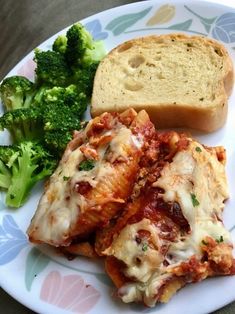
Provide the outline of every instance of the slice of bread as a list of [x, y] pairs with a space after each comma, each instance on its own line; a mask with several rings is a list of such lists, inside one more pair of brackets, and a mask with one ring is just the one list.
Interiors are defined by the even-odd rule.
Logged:
[[96, 73], [91, 104], [91, 116], [96, 116], [106, 111], [111, 112], [121, 112], [130, 107], [138, 111], [144, 108], [149, 114], [151, 119], [158, 128], [185, 127], [211, 132], [223, 126], [226, 120], [227, 112], [227, 101], [233, 86], [233, 65], [228, 53], [223, 45], [214, 40], [198, 36], [189, 36], [181, 34], [167, 34], [169, 35], [150, 36], [134, 39], [126, 42], [113, 49], [101, 62]]

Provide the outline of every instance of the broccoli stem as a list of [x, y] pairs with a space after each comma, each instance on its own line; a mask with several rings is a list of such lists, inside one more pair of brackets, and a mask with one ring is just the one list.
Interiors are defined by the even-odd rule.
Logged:
[[11, 173], [0, 159], [0, 187], [4, 189], [8, 189], [11, 183]]
[[17, 208], [21, 206], [25, 201], [29, 193], [35, 182], [35, 180], [32, 175], [35, 170], [37, 167], [37, 165], [32, 165], [31, 159], [31, 155], [30, 151], [25, 150], [22, 156], [18, 157], [18, 165], [13, 165], [12, 168], [12, 174], [13, 172], [11, 183], [8, 189], [6, 197], [6, 205], [10, 207], [15, 207]]

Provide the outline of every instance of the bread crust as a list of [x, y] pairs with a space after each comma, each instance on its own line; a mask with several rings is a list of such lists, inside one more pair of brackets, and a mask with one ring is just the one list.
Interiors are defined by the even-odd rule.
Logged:
[[[114, 111], [121, 112], [130, 107], [134, 108], [137, 111], [144, 109], [147, 111], [151, 118], [158, 128], [185, 127], [199, 130], [207, 132], [211, 132], [220, 128], [225, 124], [228, 110], [228, 97], [231, 95], [234, 83], [234, 73], [232, 61], [227, 51], [224, 46], [215, 40], [200, 36], [191, 36], [175, 33], [177, 34], [155, 35], [147, 36], [134, 39], [124, 42], [112, 50], [110, 52], [101, 62], [98, 68], [95, 77], [91, 105], [91, 116], [94, 117], [106, 111]], [[110, 98], [110, 103], [104, 103], [99, 93], [100, 83], [103, 78], [102, 70], [105, 65], [107, 59], [117, 58], [117, 52], [125, 51], [134, 46], [147, 47], [153, 42], [156, 43], [176, 41], [181, 41], [188, 40], [202, 43], [202, 44], [211, 46], [218, 51], [218, 54], [222, 55], [224, 60], [224, 72], [222, 78], [218, 83], [218, 87], [216, 92], [216, 96], [219, 101], [219, 105], [203, 106], [199, 103], [194, 105], [189, 105], [183, 102], [179, 103], [155, 103], [153, 102], [139, 103], [137, 98], [135, 103], [130, 104], [127, 102], [118, 104], [117, 106], [112, 106], [112, 101]], [[111, 73], [113, 69], [109, 69]], [[108, 71], [105, 75], [109, 75]]]

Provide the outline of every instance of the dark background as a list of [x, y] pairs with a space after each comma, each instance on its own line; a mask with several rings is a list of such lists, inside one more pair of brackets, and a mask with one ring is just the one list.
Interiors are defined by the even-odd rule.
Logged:
[[[0, 0], [0, 80], [29, 52], [36, 47], [42, 42], [62, 29], [79, 20], [104, 10], [121, 5], [131, 3], [136, 1], [120, 0]], [[0, 314], [30, 314], [34, 313], [17, 302], [0, 288]], [[214, 313], [218, 314], [235, 314], [235, 303], [234, 303]], [[212, 299], [207, 301], [213, 302]], [[198, 303], [200, 307], [200, 299]], [[188, 313], [190, 314], [190, 308]]]

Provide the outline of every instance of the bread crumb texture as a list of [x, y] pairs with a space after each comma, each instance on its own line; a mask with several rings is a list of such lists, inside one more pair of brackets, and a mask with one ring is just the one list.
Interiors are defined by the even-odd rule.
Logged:
[[143, 37], [126, 42], [111, 51], [100, 64], [96, 74], [93, 91], [91, 112], [93, 116], [100, 114], [105, 111], [123, 111], [128, 107], [132, 107], [137, 110], [146, 109], [155, 121], [158, 127], [184, 126], [208, 131], [212, 131], [222, 126], [226, 120], [227, 110], [227, 99], [232, 90], [233, 82], [233, 69], [232, 62], [226, 50], [220, 43], [207, 38], [196, 36], [189, 36], [178, 34]]

